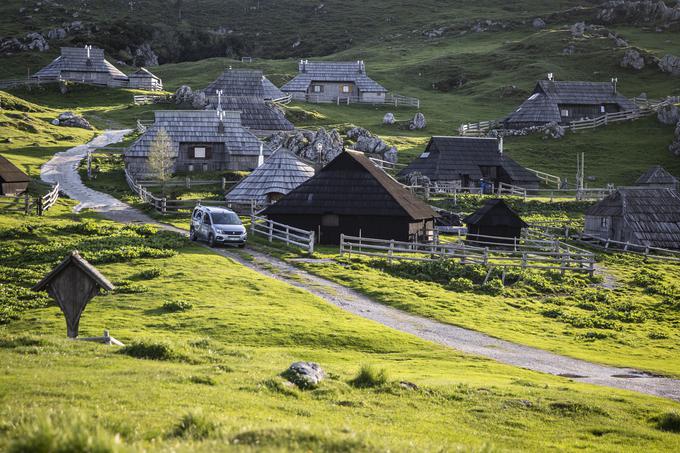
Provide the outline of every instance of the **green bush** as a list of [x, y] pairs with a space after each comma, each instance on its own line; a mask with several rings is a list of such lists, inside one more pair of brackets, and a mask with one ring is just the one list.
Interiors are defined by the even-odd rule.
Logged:
[[159, 360], [172, 360], [178, 357], [169, 344], [163, 343], [158, 343], [147, 341], [139, 341], [126, 346], [121, 349], [120, 353], [133, 357], [142, 359]]
[[162, 305], [161, 309], [166, 312], [181, 312], [190, 310], [194, 307], [191, 303], [184, 301], [176, 300], [178, 301], [172, 301], [166, 302]]
[[663, 275], [659, 272], [643, 268], [638, 271], [632, 278], [632, 283], [637, 286], [644, 288], [654, 286], [658, 283], [663, 281]]
[[504, 290], [505, 290], [503, 282], [499, 278], [495, 278], [490, 280], [486, 282], [488, 283], [483, 284], [481, 288], [485, 293], [493, 295], [499, 295], [503, 294]]
[[377, 368], [371, 365], [363, 365], [356, 376], [350, 381], [350, 384], [358, 388], [371, 388], [383, 386], [388, 382], [388, 374], [385, 368]]
[[209, 418], [199, 411], [194, 411], [188, 413], [182, 417], [174, 429], [171, 434], [174, 437], [178, 437], [186, 439], [201, 440], [209, 438], [220, 437], [220, 425]]
[[462, 292], [468, 292], [474, 290], [474, 283], [470, 280], [466, 278], [462, 277], [455, 278], [455, 277], [449, 280], [448, 288], [453, 291]]
[[153, 279], [158, 277], [162, 275], [163, 274], [163, 270], [159, 267], [152, 267], [141, 271], [137, 274], [136, 275], [137, 278], [147, 280]]
[[660, 430], [669, 432], [680, 433], [680, 413], [674, 411], [672, 412], [668, 412], [656, 418], [656, 427]]

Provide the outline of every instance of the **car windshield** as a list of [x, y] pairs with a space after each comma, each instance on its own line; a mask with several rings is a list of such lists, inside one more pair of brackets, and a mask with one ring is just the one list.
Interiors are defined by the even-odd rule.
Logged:
[[211, 213], [214, 224], [223, 225], [241, 225], [240, 218], [235, 213], [231, 212], [213, 212]]

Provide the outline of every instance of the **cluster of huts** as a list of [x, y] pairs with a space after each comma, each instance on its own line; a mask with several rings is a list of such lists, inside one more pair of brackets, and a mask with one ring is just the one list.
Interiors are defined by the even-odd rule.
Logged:
[[103, 49], [90, 46], [82, 47], [61, 47], [60, 55], [49, 64], [31, 76], [31, 79], [38, 81], [70, 81], [117, 88], [129, 88], [153, 91], [163, 90], [162, 80], [145, 68], [140, 68], [128, 76], [106, 60]]
[[[160, 131], [166, 131], [174, 151], [174, 171], [179, 172], [203, 172], [233, 170], [253, 171], [225, 196], [229, 204], [267, 206], [262, 213], [275, 221], [317, 232], [322, 243], [337, 243], [341, 234], [410, 241], [425, 241], [440, 215], [362, 153], [346, 150], [320, 170], [285, 148], [274, 150], [260, 139], [278, 131], [291, 131], [295, 128], [276, 104], [289, 99], [311, 102], [338, 102], [342, 101], [383, 103], [389, 90], [367, 76], [365, 62], [314, 62], [300, 60], [297, 75], [279, 90], [261, 71], [229, 68], [200, 92], [205, 96], [205, 110], [156, 110], [154, 124], [125, 152], [125, 163], [131, 174], [149, 174], [148, 159], [151, 146]], [[585, 235], [666, 248], [680, 248], [680, 202], [677, 179], [657, 166], [641, 177], [634, 187], [620, 189], [586, 211]], [[433, 136], [419, 156], [396, 176], [403, 180], [416, 175], [431, 183], [465, 189], [504, 184], [530, 189], [539, 188], [539, 177], [503, 153], [503, 139], [450, 136]], [[539, 82], [526, 101], [501, 122], [508, 129], [519, 129], [552, 123], [565, 124], [575, 120], [635, 109], [636, 105], [617, 91], [615, 79], [608, 83], [557, 81], [551, 76]], [[60, 56], [32, 77], [42, 80], [70, 80], [114, 87], [128, 87], [152, 90], [163, 89], [161, 80], [144, 68], [126, 76], [105, 59], [103, 50], [87, 46], [83, 48], [62, 48]], [[470, 235], [517, 237], [527, 224], [501, 200], [491, 200], [478, 211], [464, 219]], [[24, 182], [5, 158], [0, 158], [0, 179], [4, 193], [25, 190]]]

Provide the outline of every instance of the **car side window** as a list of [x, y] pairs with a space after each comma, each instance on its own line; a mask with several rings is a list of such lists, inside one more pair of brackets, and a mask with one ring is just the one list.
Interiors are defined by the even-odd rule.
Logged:
[[207, 225], [211, 225], [212, 222], [211, 221], [210, 217], [208, 213], [205, 213], [203, 219], [203, 223]]
[[200, 220], [202, 215], [202, 212], [200, 210], [196, 210], [198, 211], [195, 211], [194, 216], [193, 216], [195, 220]]

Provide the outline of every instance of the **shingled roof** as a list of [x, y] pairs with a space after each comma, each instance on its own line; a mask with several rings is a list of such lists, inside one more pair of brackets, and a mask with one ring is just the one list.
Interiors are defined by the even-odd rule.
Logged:
[[[203, 90], [208, 100], [210, 108], [217, 109], [240, 111], [243, 126], [260, 131], [294, 130], [294, 126], [277, 107], [271, 105], [266, 101], [286, 97], [283, 93], [264, 77], [262, 71], [252, 70], [239, 70], [227, 69], [214, 81]], [[222, 96], [217, 95], [217, 90], [222, 90]]]
[[[170, 137], [177, 153], [180, 143], [224, 143], [228, 153], [243, 155], [259, 155], [261, 142], [248, 130], [242, 126], [239, 112], [231, 111], [218, 112], [213, 110], [179, 110], [173, 111], [167, 110], [165, 111], [155, 111], [155, 122], [145, 133], [134, 142], [126, 153], [126, 157], [146, 157], [152, 142], [161, 128], [165, 129]], [[264, 155], [270, 155], [270, 149], [264, 144]], [[221, 112], [222, 118], [218, 117]]]
[[650, 168], [642, 175], [638, 178], [635, 184], [637, 186], [647, 186], [677, 188], [679, 187], [679, 180], [674, 176], [662, 167], [657, 165]]
[[160, 80], [160, 78], [154, 74], [152, 73], [147, 69], [143, 67], [140, 67], [139, 69], [129, 75], [130, 78], [137, 77], [148, 78], [146, 77], [153, 78], [159, 80]]
[[234, 187], [226, 196], [227, 202], [242, 203], [248, 203], [252, 201], [263, 203], [267, 201], [267, 195], [271, 193], [287, 194], [314, 175], [314, 169], [301, 161], [291, 152], [283, 147], [276, 151], [261, 165]]
[[631, 231], [633, 239], [631, 242], [652, 247], [671, 249], [680, 249], [680, 194], [675, 190], [668, 188], [654, 188], [633, 187], [629, 188], [619, 188], [612, 194], [586, 210], [586, 216], [607, 217], [623, 217], [623, 228]]
[[0, 155], [0, 182], [9, 183], [17, 183], [30, 182], [30, 178], [21, 170], [11, 162], [7, 159], [4, 156]]
[[322, 215], [329, 212], [341, 215], [384, 216], [409, 217], [413, 220], [431, 219], [439, 216], [428, 205], [416, 197], [385, 172], [377, 167], [361, 152], [347, 150], [341, 153], [314, 176], [302, 184], [264, 211], [264, 214], [305, 214]]
[[306, 92], [312, 82], [351, 82], [355, 84], [360, 92], [369, 92], [384, 93], [389, 91], [381, 85], [370, 78], [366, 75], [365, 66], [363, 61], [350, 62], [312, 62], [304, 60], [299, 63], [299, 74], [280, 89], [284, 92]]
[[91, 47], [89, 59], [87, 49], [83, 47], [62, 47], [60, 56], [32, 76], [36, 78], [57, 78], [61, 75], [62, 71], [90, 73], [106, 73], [115, 79], [127, 80], [128, 77], [105, 59], [104, 53], [103, 49]]
[[485, 166], [498, 166], [503, 168], [515, 185], [536, 185], [539, 181], [535, 174], [531, 173], [508, 156], [500, 151], [500, 143], [498, 139], [492, 138], [463, 137], [455, 136], [434, 136], [430, 140], [424, 152], [400, 172], [400, 176], [405, 176], [413, 172], [418, 172], [427, 177], [432, 181], [452, 181], [462, 179], [462, 175], [467, 175], [473, 180], [480, 180], [483, 176], [480, 167]]
[[525, 228], [529, 225], [522, 220], [520, 216], [501, 199], [491, 199], [485, 201], [484, 205], [476, 211], [462, 220], [466, 225], [490, 226], [504, 226], [518, 228]]
[[614, 85], [609, 82], [554, 81], [550, 80], [541, 80], [537, 84], [531, 96], [514, 112], [503, 121], [511, 123], [536, 123], [561, 122], [559, 105], [590, 105], [617, 104], [621, 110], [637, 110], [637, 105], [627, 98], [616, 91]]

